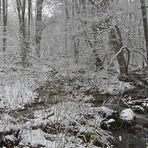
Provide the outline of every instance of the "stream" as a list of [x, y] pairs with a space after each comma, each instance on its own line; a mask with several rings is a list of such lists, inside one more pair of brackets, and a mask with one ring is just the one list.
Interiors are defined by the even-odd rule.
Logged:
[[[148, 148], [148, 113], [146, 108], [146, 111], [141, 113], [137, 112], [133, 112], [135, 113], [136, 121], [136, 125], [133, 127], [129, 127], [128, 129], [124, 128], [116, 128], [112, 130], [111, 131], [111, 132], [115, 139], [115, 143], [113, 147], [114, 148]], [[131, 91], [133, 92], [128, 92], [123, 95], [119, 96], [106, 95], [100, 96], [95, 96], [95, 102], [93, 102], [95, 106], [99, 106], [103, 104], [106, 104], [106, 106], [120, 112], [122, 110], [129, 107], [127, 103], [125, 105], [124, 102], [122, 102], [120, 98], [124, 98], [124, 97], [128, 98], [129, 96], [134, 100], [138, 100], [138, 101], [144, 98], [144, 99], [148, 97], [148, 90], [142, 89], [140, 87], [140, 90], [136, 88], [138, 90]], [[137, 104], [139, 105], [140, 103], [138, 102]], [[131, 109], [133, 107], [131, 106], [130, 106]], [[140, 93], [137, 92], [139, 91]]]

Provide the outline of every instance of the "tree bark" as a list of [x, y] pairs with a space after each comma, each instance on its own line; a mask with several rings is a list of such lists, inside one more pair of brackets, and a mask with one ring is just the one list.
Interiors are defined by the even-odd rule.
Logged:
[[67, 0], [63, 0], [64, 14], [64, 21], [65, 19], [64, 28], [65, 26], [64, 33], [64, 45], [66, 57], [68, 54], [68, 39], [67, 35], [68, 37], [67, 30], [68, 21], [70, 18], [68, 8]]
[[[116, 55], [123, 46], [123, 43], [121, 34], [120, 30], [116, 25], [115, 27], [111, 29], [109, 36], [110, 40], [110, 44], [113, 48], [115, 52]], [[118, 54], [117, 58], [119, 66], [120, 72], [120, 76], [123, 77], [128, 77], [128, 67], [124, 57], [123, 50]]]
[[[72, 0], [72, 24], [73, 24], [72, 28], [72, 32], [73, 36], [72, 34], [72, 40], [74, 52], [75, 64], [78, 64], [79, 62], [79, 41], [80, 43], [79, 38], [75, 35], [75, 31], [76, 27], [74, 26], [77, 25], [74, 20], [74, 17], [76, 17], [76, 15], [79, 15], [79, 10], [76, 9], [80, 9], [77, 7], [80, 7], [76, 4], [76, 0]], [[80, 25], [79, 27], [77, 29], [79, 29]]]
[[147, 13], [145, 2], [145, 0], [140, 0], [141, 6], [141, 10], [143, 22], [144, 33], [145, 39], [146, 48], [147, 54], [147, 61], [148, 59], [148, 26]]
[[1, 9], [2, 5], [2, 0], [0, 0], [0, 24], [2, 20], [2, 7]]
[[3, 51], [6, 51], [6, 41], [7, 27], [7, 22], [8, 8], [8, 0], [3, 0]]
[[40, 56], [41, 46], [41, 42], [42, 36], [41, 38], [42, 34], [42, 27], [41, 29], [42, 25], [42, 16], [43, 2], [45, 0], [37, 0], [36, 7], [37, 7], [36, 10], [36, 53], [39, 58]]
[[22, 65], [24, 67], [26, 67], [28, 62], [27, 61], [28, 44], [27, 44], [26, 25], [25, 16], [26, 4], [26, 0], [22, 0], [24, 1], [22, 3], [21, 0], [16, 0], [17, 8], [19, 22], [20, 38], [21, 48], [22, 52], [21, 50]]
[[30, 35], [31, 33], [30, 34], [31, 28], [31, 24], [32, 10], [32, 1], [30, 0], [28, 0], [28, 47], [30, 43]]
[[102, 66], [103, 65], [101, 60], [97, 52], [97, 45], [99, 41], [97, 39], [98, 34], [99, 36], [98, 31], [94, 25], [93, 24], [92, 28], [94, 40], [93, 47], [93, 53], [95, 57], [95, 61], [96, 71], [98, 71]]

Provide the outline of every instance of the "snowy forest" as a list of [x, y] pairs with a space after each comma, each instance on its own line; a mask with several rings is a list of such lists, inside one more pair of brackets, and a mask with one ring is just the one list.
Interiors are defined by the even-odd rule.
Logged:
[[148, 0], [0, 0], [0, 102], [0, 148], [148, 148]]

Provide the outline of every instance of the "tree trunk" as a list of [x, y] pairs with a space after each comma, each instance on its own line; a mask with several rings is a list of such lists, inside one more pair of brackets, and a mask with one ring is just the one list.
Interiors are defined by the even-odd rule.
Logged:
[[147, 12], [145, 2], [145, 0], [140, 0], [141, 6], [141, 10], [143, 22], [144, 33], [145, 39], [146, 48], [147, 54], [147, 61], [148, 59], [148, 25], [147, 16]]
[[[109, 37], [110, 39], [110, 44], [113, 48], [115, 52], [116, 55], [123, 46], [122, 38], [120, 30], [116, 25], [115, 27], [111, 29]], [[122, 77], [128, 77], [128, 71], [127, 64], [124, 57], [123, 51], [122, 51], [117, 55], [118, 65], [119, 63], [120, 75]]]
[[[75, 34], [75, 29], [79, 29], [79, 27], [77, 28], [74, 26], [77, 25], [74, 20], [74, 16], [75, 17], [77, 16], [75, 14], [79, 15], [77, 8], [78, 9], [79, 9], [77, 5], [75, 0], [72, 0], [72, 24], [73, 24], [72, 28], [72, 32], [73, 36], [72, 34], [72, 40], [74, 52], [75, 64], [78, 64], [79, 60], [79, 41], [80, 43], [79, 39]], [[75, 12], [76, 10], [76, 14]]]
[[26, 6], [26, 0], [22, 0], [24, 1], [22, 3], [21, 0], [16, 0], [17, 8], [19, 22], [20, 38], [21, 48], [22, 52], [21, 50], [22, 65], [24, 67], [26, 67], [28, 62], [27, 61], [27, 55], [28, 49], [26, 30], [25, 14]]
[[2, 5], [2, 0], [0, 0], [0, 24], [2, 20], [2, 7], [1, 9]]
[[97, 39], [98, 34], [99, 36], [98, 31], [94, 25], [93, 24], [92, 28], [94, 40], [93, 47], [94, 45], [93, 49], [93, 53], [95, 57], [95, 61], [96, 71], [97, 71], [101, 68], [103, 64], [97, 52], [97, 45], [99, 41]]
[[8, 0], [3, 0], [3, 51], [6, 51], [6, 41], [7, 27], [7, 15], [8, 11], [7, 13], [8, 9]]
[[39, 58], [40, 56], [41, 46], [41, 42], [42, 36], [41, 38], [42, 34], [42, 27], [41, 29], [42, 25], [42, 15], [43, 1], [45, 0], [37, 0], [36, 8], [37, 6], [36, 11], [36, 53]]
[[28, 48], [30, 44], [30, 35], [31, 33], [30, 34], [31, 28], [31, 23], [32, 9], [32, 1], [30, 0], [28, 0]]
[[[93, 54], [95, 59], [95, 70], [98, 71], [101, 67], [102, 69], [102, 61], [99, 56], [97, 52], [97, 46], [98, 42], [97, 39], [98, 33], [97, 35], [98, 30], [96, 29], [95, 25], [92, 25], [91, 28], [92, 29], [94, 42], [91, 42], [90, 38], [89, 40], [89, 35], [87, 35], [87, 31], [88, 30], [84, 31], [84, 35], [88, 44], [89, 44], [92, 49]], [[87, 12], [86, 8], [87, 10], [86, 4], [86, 0], [82, 0], [84, 1], [80, 1], [82, 6], [82, 13], [83, 17], [87, 19]], [[86, 24], [87, 26], [87, 21], [86, 23], [84, 22], [82, 26], [83, 27], [85, 28]]]
[[67, 57], [68, 55], [68, 39], [67, 35], [68, 37], [67, 28], [68, 22], [69, 18], [70, 18], [68, 9], [67, 0], [63, 0], [63, 5], [64, 11], [63, 9], [64, 17], [64, 21], [65, 19], [64, 25], [65, 29], [64, 30], [64, 43], [65, 53]]

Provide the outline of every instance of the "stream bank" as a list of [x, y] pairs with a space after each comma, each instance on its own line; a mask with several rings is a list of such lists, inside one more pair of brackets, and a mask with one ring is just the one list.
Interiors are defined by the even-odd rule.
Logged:
[[[136, 148], [144, 148], [146, 144], [148, 136], [147, 127], [147, 94], [143, 95], [143, 93], [137, 97], [137, 91], [141, 91], [141, 87], [134, 87], [131, 83], [119, 81], [116, 75], [108, 74], [108, 76], [103, 75], [103, 76], [96, 73], [91, 76], [89, 72], [85, 74], [80, 72], [76, 73], [78, 74], [72, 73], [68, 78], [62, 75], [54, 77], [51, 81], [47, 81], [35, 90], [37, 96], [33, 102], [26, 104], [21, 108], [8, 110], [8, 109], [2, 110], [1, 117], [1, 130], [0, 135], [1, 139], [0, 146], [11, 147], [29, 147], [66, 148], [71, 148], [82, 147], [80, 148], [113, 147]], [[126, 109], [131, 109], [134, 113], [134, 121], [130, 124], [125, 123], [120, 118], [120, 113]]]

